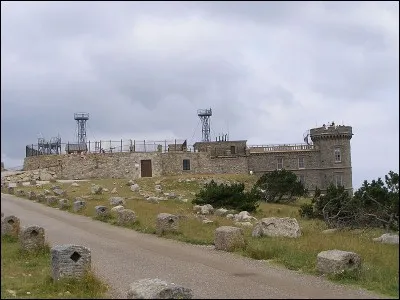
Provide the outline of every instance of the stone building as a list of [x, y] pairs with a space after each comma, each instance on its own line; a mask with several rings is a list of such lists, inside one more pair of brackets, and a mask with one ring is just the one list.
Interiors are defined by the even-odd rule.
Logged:
[[26, 157], [24, 163], [24, 170], [30, 170], [42, 168], [48, 168], [56, 173], [59, 178], [72, 179], [113, 177], [114, 178], [127, 178], [152, 177], [166, 175], [195, 174], [222, 174], [226, 173], [239, 174], [249, 174], [250, 171], [257, 176], [278, 169], [292, 170], [311, 192], [317, 187], [324, 192], [331, 182], [337, 185], [343, 185], [347, 190], [352, 191], [352, 177], [350, 140], [352, 136], [352, 127], [331, 125], [310, 129], [311, 143], [265, 146], [247, 146], [246, 140], [232, 141], [198, 142], [193, 145], [194, 151], [190, 151], [185, 145], [169, 145], [168, 151], [138, 152], [134, 151], [115, 153], [88, 153], [84, 156], [78, 155], [47, 155]]

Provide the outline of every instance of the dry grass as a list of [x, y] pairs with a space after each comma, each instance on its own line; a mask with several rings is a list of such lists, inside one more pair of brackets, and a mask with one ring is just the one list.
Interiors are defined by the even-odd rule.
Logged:
[[80, 280], [61, 280], [55, 283], [51, 278], [50, 262], [50, 248], [47, 246], [38, 252], [30, 253], [20, 250], [16, 239], [8, 236], [2, 237], [1, 250], [1, 299], [8, 299], [12, 298], [25, 299], [94, 299], [105, 298], [106, 286], [99, 281], [92, 273], [88, 273], [84, 279]]
[[[299, 239], [276, 238], [265, 238], [257, 239], [251, 237], [251, 229], [244, 229], [247, 242], [246, 248], [238, 253], [257, 259], [267, 259], [283, 265], [290, 269], [303, 271], [309, 273], [315, 273], [316, 256], [321, 251], [332, 249], [337, 249], [356, 252], [361, 255], [363, 262], [362, 272], [356, 276], [352, 274], [345, 274], [340, 277], [330, 277], [330, 279], [345, 283], [350, 283], [397, 298], [399, 294], [399, 247], [395, 245], [389, 245], [374, 243], [371, 239], [382, 234], [383, 230], [349, 231], [342, 231], [331, 234], [324, 234], [320, 232], [326, 228], [323, 222], [314, 220], [302, 220], [298, 213], [299, 206], [309, 199], [301, 199], [295, 203], [288, 205], [262, 203], [259, 209], [254, 215], [258, 218], [273, 216], [278, 217], [295, 217], [300, 223], [303, 235]], [[156, 195], [154, 188], [155, 182], [160, 181], [164, 192], [174, 192], [189, 200], [187, 204], [176, 200], [160, 201], [160, 205], [149, 203], [137, 192], [132, 192], [126, 184], [128, 180], [114, 179], [92, 180], [88, 182], [79, 182], [80, 187], [73, 187], [69, 184], [55, 183], [67, 191], [67, 198], [72, 201], [75, 197], [87, 196], [87, 208], [78, 214], [95, 217], [95, 205], [104, 205], [110, 207], [108, 199], [112, 196], [120, 196], [126, 199], [125, 207], [134, 210], [138, 217], [138, 222], [130, 227], [136, 230], [147, 233], [155, 233], [155, 221], [158, 213], [172, 213], [188, 217], [181, 220], [180, 233], [164, 237], [196, 244], [213, 244], [215, 228], [225, 225], [233, 225], [233, 221], [218, 216], [208, 216], [215, 223], [205, 224], [195, 218], [190, 200], [194, 199], [194, 193], [200, 190], [202, 180], [210, 177], [242, 182], [249, 188], [255, 183], [256, 177], [247, 175], [194, 176], [177, 176], [154, 178], [142, 178], [135, 180], [146, 195]], [[110, 191], [102, 195], [90, 195], [90, 188], [92, 183], [99, 184]], [[42, 187], [24, 187], [20, 189], [39, 191], [43, 189], [49, 189], [54, 184], [49, 184]], [[178, 182], [178, 178], [196, 178], [198, 181], [184, 182]], [[115, 215], [103, 221], [115, 224]], [[118, 193], [114, 195], [109, 192], [116, 186]]]

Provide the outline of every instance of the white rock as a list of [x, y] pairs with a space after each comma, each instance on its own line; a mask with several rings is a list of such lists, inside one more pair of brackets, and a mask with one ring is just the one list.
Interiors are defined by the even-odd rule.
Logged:
[[132, 192], [135, 192], [139, 190], [140, 188], [138, 184], [132, 184], [130, 188]]
[[381, 237], [375, 238], [372, 240], [375, 242], [379, 242], [387, 244], [399, 244], [399, 236], [398, 234], [394, 234], [386, 233], [380, 236]]
[[281, 218], [271, 217], [269, 218], [264, 218], [259, 221], [255, 226], [253, 230], [252, 235], [254, 237], [270, 236], [272, 237], [281, 236], [293, 238], [297, 238], [301, 236], [301, 230], [299, 224], [295, 218]]

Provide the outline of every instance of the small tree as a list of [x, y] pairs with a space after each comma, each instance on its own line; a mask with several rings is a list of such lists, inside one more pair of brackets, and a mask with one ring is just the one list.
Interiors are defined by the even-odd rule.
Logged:
[[243, 183], [237, 183], [229, 185], [225, 184], [218, 184], [213, 180], [204, 186], [195, 196], [194, 204], [202, 205], [209, 204], [216, 208], [222, 208], [232, 209], [240, 211], [244, 211], [252, 212], [256, 210], [258, 206], [258, 199], [254, 189], [249, 192], [244, 191], [245, 187]]
[[293, 172], [282, 169], [284, 170], [276, 170], [272, 172], [262, 175], [255, 184], [255, 188], [256, 188], [261, 199], [265, 200], [267, 202], [273, 202], [277, 203], [283, 200], [288, 201], [286, 202], [292, 201], [297, 197], [307, 195], [307, 189], [305, 189], [304, 184], [298, 180], [296, 175]]

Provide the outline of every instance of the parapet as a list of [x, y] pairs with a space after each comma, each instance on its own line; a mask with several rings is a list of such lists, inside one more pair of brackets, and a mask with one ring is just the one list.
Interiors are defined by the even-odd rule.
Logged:
[[338, 138], [351, 139], [353, 134], [352, 131], [352, 127], [350, 126], [338, 125], [330, 125], [328, 126], [323, 126], [318, 128], [314, 128], [310, 130], [310, 136], [313, 142], [314, 142], [321, 139], [329, 139], [333, 138], [337, 139]]

